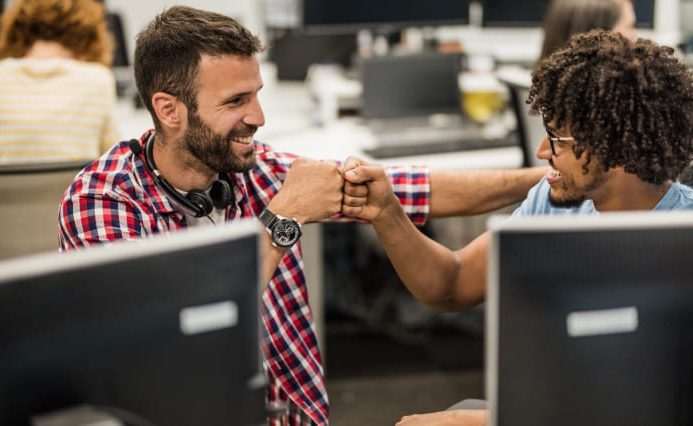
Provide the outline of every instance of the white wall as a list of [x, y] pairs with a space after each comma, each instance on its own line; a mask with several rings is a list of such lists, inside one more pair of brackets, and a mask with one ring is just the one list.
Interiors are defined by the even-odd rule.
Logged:
[[108, 10], [121, 14], [125, 28], [129, 52], [131, 59], [133, 54], [136, 34], [144, 28], [153, 17], [168, 7], [176, 5], [185, 5], [216, 12], [231, 16], [238, 20], [251, 30], [254, 34], [259, 35], [265, 43], [262, 7], [263, 0], [105, 0]]

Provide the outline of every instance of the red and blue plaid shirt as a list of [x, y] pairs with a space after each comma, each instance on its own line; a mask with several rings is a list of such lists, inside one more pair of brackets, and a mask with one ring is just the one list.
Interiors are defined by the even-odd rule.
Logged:
[[[61, 249], [66, 250], [115, 240], [132, 239], [187, 227], [186, 219], [155, 184], [153, 176], [145, 169], [142, 156], [133, 154], [126, 140], [116, 145], [108, 152], [81, 171], [66, 192], [60, 207], [59, 220]], [[312, 315], [309, 305], [300, 244], [296, 244], [283, 256], [262, 298], [262, 313], [264, 328], [263, 347], [270, 384], [269, 399], [289, 401], [297, 406], [316, 424], [328, 424], [328, 401]], [[294, 155], [275, 152], [267, 145], [255, 141], [257, 163], [250, 171], [230, 175], [234, 188], [236, 202], [228, 208], [227, 220], [258, 216], [280, 189], [294, 159]], [[419, 167], [388, 168], [394, 190], [414, 223], [421, 224], [427, 220], [429, 207], [429, 177], [427, 169]], [[144, 144], [152, 130], [140, 137], [140, 145]]]

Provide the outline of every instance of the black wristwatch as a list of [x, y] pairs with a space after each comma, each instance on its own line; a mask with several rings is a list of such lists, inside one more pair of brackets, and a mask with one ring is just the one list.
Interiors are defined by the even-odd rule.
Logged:
[[259, 216], [259, 220], [264, 225], [272, 240], [272, 244], [276, 247], [282, 247], [287, 248], [292, 246], [298, 241], [302, 234], [300, 223], [294, 218], [288, 218], [275, 214], [268, 209], [265, 209]]

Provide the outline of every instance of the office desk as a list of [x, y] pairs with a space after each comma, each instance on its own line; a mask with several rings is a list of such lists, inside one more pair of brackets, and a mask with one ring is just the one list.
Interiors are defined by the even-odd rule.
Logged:
[[[266, 124], [256, 133], [256, 139], [271, 144], [275, 150], [284, 151], [316, 159], [332, 159], [341, 161], [352, 155], [383, 165], [427, 165], [433, 169], [458, 170], [500, 168], [521, 168], [523, 158], [521, 148], [515, 147], [428, 155], [374, 160], [363, 152], [364, 148], [372, 147], [375, 142], [372, 132], [356, 118], [339, 119], [322, 126], [316, 126], [316, 108], [304, 84], [266, 81], [265, 87], [260, 93], [260, 100], [265, 114]], [[324, 320], [323, 303], [322, 230], [320, 224], [312, 224], [304, 227], [302, 241], [306, 278], [321, 349], [325, 351], [323, 326]], [[153, 125], [146, 109], [136, 109], [128, 102], [121, 100], [115, 109], [121, 138], [136, 138]]]

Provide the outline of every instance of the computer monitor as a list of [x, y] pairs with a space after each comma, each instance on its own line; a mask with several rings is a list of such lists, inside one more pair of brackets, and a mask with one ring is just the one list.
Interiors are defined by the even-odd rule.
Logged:
[[483, 0], [482, 4], [483, 10], [483, 16], [482, 25], [485, 27], [541, 27], [543, 22], [545, 11], [550, 0], [526, 0], [521, 2], [510, 0]]
[[654, 29], [655, 0], [631, 0], [633, 4], [636, 17], [636, 28]]
[[639, 426], [659, 425], [680, 426], [693, 424], [693, 306], [693, 213], [646, 213], [540, 217], [511, 220], [493, 224], [489, 269], [487, 317], [487, 394], [491, 407], [491, 425]]
[[105, 15], [107, 26], [113, 37], [115, 45], [114, 46], [113, 67], [128, 67], [130, 64], [128, 45], [126, 39], [125, 32], [121, 16], [119, 13], [110, 12], [106, 12]]
[[[544, 16], [550, 0], [527, 0], [523, 1], [509, 0], [483, 0], [482, 4], [483, 10], [483, 27], [541, 27], [543, 24]], [[654, 24], [654, 14], [655, 0], [632, 0], [637, 19], [636, 24], [637, 28], [653, 28]]]
[[1, 425], [29, 425], [31, 416], [44, 415], [87, 404], [122, 420], [137, 418], [138, 422], [124, 424], [187, 425], [263, 424], [264, 390], [259, 350], [258, 226], [250, 221], [236, 224], [184, 231], [134, 242], [127, 242], [62, 254], [56, 253], [0, 263], [0, 417]]
[[417, 117], [435, 114], [460, 114], [461, 104], [458, 83], [458, 76], [461, 69], [461, 56], [456, 54], [441, 54], [432, 52], [412, 55], [375, 57], [366, 59], [361, 62], [361, 76], [363, 85], [362, 116], [367, 119], [374, 119], [400, 117]]
[[409, 0], [405, 2], [398, 0], [380, 0], [376, 1], [368, 0], [332, 1], [318, 0], [303, 0], [302, 9], [302, 22], [304, 27], [311, 31], [330, 32], [348, 32], [353, 33], [362, 29], [375, 29], [386, 28], [390, 30], [397, 30], [407, 27], [437, 25], [462, 25], [469, 22], [469, 0]]

